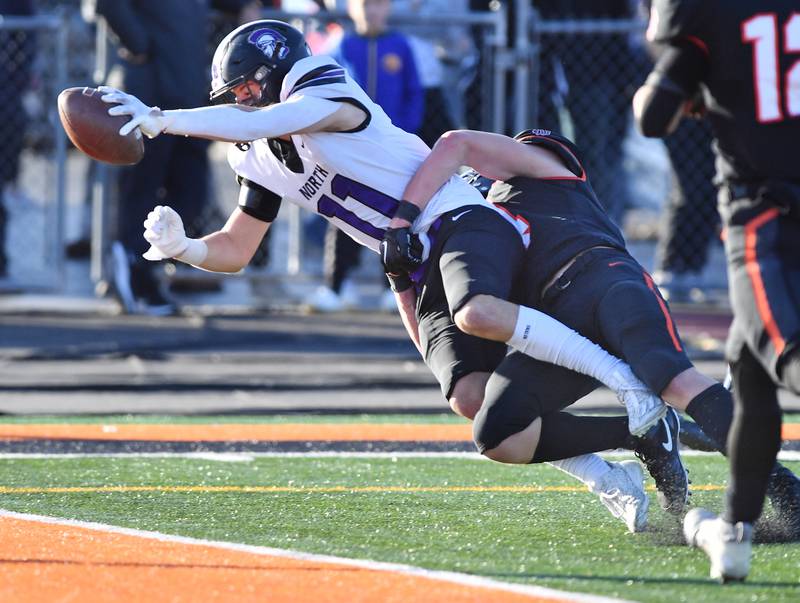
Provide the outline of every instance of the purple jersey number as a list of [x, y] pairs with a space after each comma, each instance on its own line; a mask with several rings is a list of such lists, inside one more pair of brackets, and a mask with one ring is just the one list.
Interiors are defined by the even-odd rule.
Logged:
[[[393, 217], [399, 202], [390, 196], [344, 176], [337, 174], [331, 182], [331, 190], [334, 196], [342, 201], [351, 198], [363, 205], [389, 218]], [[334, 217], [375, 239], [380, 240], [384, 234], [384, 230], [359, 217], [354, 213], [346, 208], [334, 198], [322, 195], [319, 200], [317, 206], [318, 213], [329, 218]]]

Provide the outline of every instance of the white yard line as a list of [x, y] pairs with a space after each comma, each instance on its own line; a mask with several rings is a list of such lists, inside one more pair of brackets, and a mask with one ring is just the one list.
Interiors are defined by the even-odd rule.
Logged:
[[469, 586], [488, 588], [538, 597], [544, 597], [578, 603], [627, 603], [626, 600], [563, 591], [542, 587], [502, 582], [478, 576], [445, 571], [437, 571], [406, 565], [359, 559], [353, 559], [259, 546], [201, 539], [165, 534], [159, 532], [139, 530], [97, 523], [14, 512], [0, 509], [0, 518], [6, 517], [19, 520], [74, 527], [102, 532], [188, 545], [212, 547], [240, 552], [305, 561], [343, 565], [371, 570], [398, 573]]
[[[293, 452], [267, 452], [218, 453], [212, 452], [166, 452], [144, 453], [133, 452], [113, 453], [0, 453], [0, 460], [9, 459], [69, 459], [94, 457], [105, 458], [181, 458], [223, 462], [251, 462], [257, 458], [405, 458], [460, 458], [468, 460], [490, 460], [476, 452], [367, 452], [345, 451]], [[800, 451], [781, 451], [778, 456], [779, 461], [800, 461]], [[714, 456], [719, 453], [691, 450], [681, 450], [682, 457], [697, 457]], [[601, 452], [601, 456], [608, 458], [635, 458], [630, 451]]]

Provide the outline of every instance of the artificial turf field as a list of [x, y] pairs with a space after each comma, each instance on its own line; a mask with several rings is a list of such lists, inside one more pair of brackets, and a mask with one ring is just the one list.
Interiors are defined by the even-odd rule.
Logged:
[[[678, 521], [659, 510], [650, 480], [650, 531], [631, 536], [584, 487], [550, 466], [506, 466], [457, 452], [457, 456], [403, 451], [380, 454], [335, 451], [336, 432], [346, 439], [351, 427], [384, 425], [388, 434], [383, 441], [402, 441], [405, 424], [446, 429], [437, 449], [462, 450], [463, 439], [453, 439], [460, 430], [468, 434], [468, 425], [452, 417], [293, 417], [207, 417], [200, 419], [109, 417], [92, 419], [30, 418], [2, 421], [0, 432], [5, 454], [0, 459], [0, 510], [85, 521], [215, 541], [239, 543], [472, 574], [496, 580], [639, 601], [800, 601], [800, 543], [765, 543], [755, 548], [752, 571], [747, 583], [721, 586], [709, 580], [706, 556], [683, 545]], [[727, 467], [725, 460], [715, 455], [685, 457], [693, 482], [693, 504], [720, 510]], [[196, 447], [181, 457], [163, 449], [179, 431], [164, 431], [163, 427], [189, 427], [191, 439], [225, 425], [252, 438], [228, 449]], [[6, 568], [46, 570], [49, 564], [71, 564], [100, 573], [109, 565], [47, 556], [49, 535], [38, 536], [35, 559], [20, 549], [0, 550]], [[299, 425], [323, 428], [322, 452], [283, 451], [280, 447], [293, 440], [259, 440], [251, 437], [260, 430]], [[93, 447], [101, 440], [123, 445], [114, 456], [93, 456]], [[161, 447], [147, 454], [147, 427], [163, 428], [153, 432]], [[52, 454], [46, 445], [59, 440], [81, 444]], [[208, 446], [232, 442], [224, 429], [209, 437]], [[417, 601], [437, 600], [430, 591], [412, 594]], [[768, 514], [758, 536], [771, 539]], [[800, 471], [800, 461], [786, 461], [795, 472]], [[193, 576], [211, 566], [193, 565]], [[35, 590], [22, 593], [29, 600], [37, 600]], [[41, 457], [32, 451], [37, 443], [43, 447]], [[279, 600], [262, 592], [263, 600]], [[70, 430], [81, 438], [70, 441]], [[296, 580], [314, 580], [306, 574]], [[49, 429], [66, 429], [54, 435]]]

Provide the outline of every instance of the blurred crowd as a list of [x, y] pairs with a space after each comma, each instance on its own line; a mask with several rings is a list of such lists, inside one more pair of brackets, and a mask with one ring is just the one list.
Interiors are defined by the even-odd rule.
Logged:
[[[455, 128], [491, 129], [487, 116], [487, 77], [496, 53], [490, 28], [456, 22], [444, 27], [433, 17], [502, 10], [507, 17], [507, 62], [529, 61], [532, 85], [527, 92], [531, 109], [527, 126], [557, 130], [575, 140], [584, 153], [596, 191], [613, 219], [624, 226], [630, 209], [649, 209], [659, 222], [655, 275], [665, 294], [673, 301], [701, 301], [705, 263], [718, 229], [711, 178], [713, 174], [709, 135], [702, 123], [686, 123], [662, 145], [639, 140], [631, 127], [631, 98], [659, 51], [646, 46], [643, 36], [648, 2], [635, 0], [531, 0], [532, 23], [520, 23], [517, 14], [522, 2], [501, 0], [111, 0], [0, 0], [0, 16], [63, 15], [70, 28], [67, 85], [109, 84], [134, 93], [145, 102], [165, 109], [203, 105], [207, 102], [211, 53], [223, 36], [238, 25], [273, 10], [313, 16], [303, 22], [308, 42], [316, 54], [332, 54], [400, 127], [419, 136], [430, 147], [442, 133]], [[216, 156], [205, 141], [163, 136], [149, 143], [142, 163], [110, 172], [113, 208], [106, 236], [105, 277], [124, 312], [168, 315], [179, 311], [169, 286], [182, 292], [221, 286], [218, 282], [164, 277], [164, 270], [140, 259], [145, 246], [139, 225], [153, 205], [173, 205], [185, 219], [192, 237], [217, 227], [235, 200], [217, 200], [213, 165]], [[40, 118], [48, 110], [30, 99], [51, 97], [59, 91], [46, 90], [54, 62], [42, 50], [47, 37], [34, 27], [22, 29], [0, 28], [0, 71], [3, 79], [0, 128], [0, 193], [0, 294], [24, 272], [16, 244], [9, 242], [8, 208], [20, 206], [25, 152], [53, 153], [53, 123]], [[318, 279], [318, 286], [309, 289], [301, 302], [321, 312], [364, 307], [364, 279], [382, 283], [377, 257], [363, 257], [354, 241], [313, 216], [303, 217], [302, 244], [317, 265], [301, 269]], [[98, 172], [94, 164], [88, 171], [80, 225], [62, 250], [71, 261], [87, 261], [91, 247], [90, 194]], [[515, 80], [510, 69], [505, 82], [506, 134], [514, 122]], [[267, 239], [254, 260], [254, 270], [269, 271], [271, 246], [284, 243]], [[105, 27], [109, 61], [100, 62], [94, 33], [100, 21]], [[394, 308], [392, 293], [384, 288], [368, 302], [374, 308]], [[514, 48], [518, 28], [526, 28], [531, 51], [523, 57]], [[537, 22], [563, 23], [563, 33], [537, 32]], [[621, 26], [570, 31], [570, 25], [600, 24], [610, 20]]]

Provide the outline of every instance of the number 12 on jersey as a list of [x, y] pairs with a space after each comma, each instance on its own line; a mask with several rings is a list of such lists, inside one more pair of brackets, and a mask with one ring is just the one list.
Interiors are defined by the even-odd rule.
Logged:
[[790, 117], [800, 116], [800, 60], [794, 62], [782, 78], [780, 71], [780, 53], [800, 53], [800, 13], [792, 13], [780, 32], [776, 13], [760, 13], [743, 22], [741, 28], [743, 42], [753, 44], [753, 73], [755, 90], [757, 118], [760, 123], [780, 122], [785, 117], [782, 107], [782, 97], [784, 97], [786, 113]]

